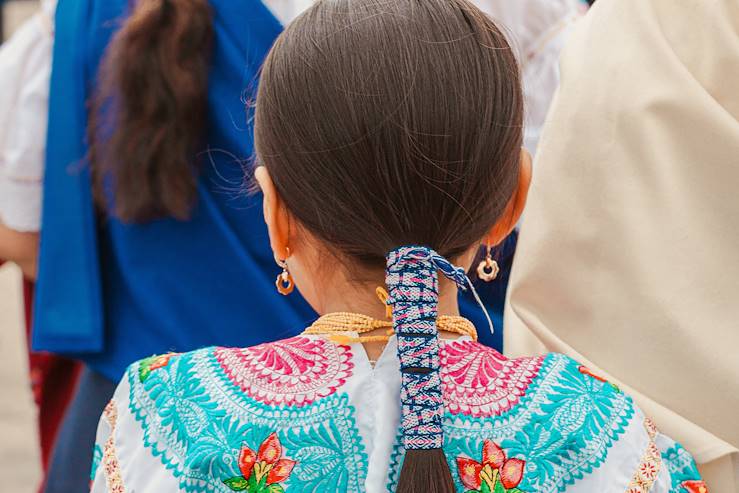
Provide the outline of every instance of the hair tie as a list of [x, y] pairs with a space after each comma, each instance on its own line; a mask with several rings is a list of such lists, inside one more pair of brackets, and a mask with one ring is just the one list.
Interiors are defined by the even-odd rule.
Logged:
[[393, 327], [397, 336], [401, 375], [401, 425], [403, 432], [403, 444], [406, 450], [431, 449], [441, 449], [443, 445], [442, 419], [443, 415], [443, 402], [438, 335], [436, 324], [438, 303], [438, 271], [451, 280], [462, 290], [474, 289], [464, 269], [457, 267], [433, 250], [426, 247], [408, 246], [391, 251], [387, 256], [386, 281], [389, 297], [388, 302], [393, 308]]

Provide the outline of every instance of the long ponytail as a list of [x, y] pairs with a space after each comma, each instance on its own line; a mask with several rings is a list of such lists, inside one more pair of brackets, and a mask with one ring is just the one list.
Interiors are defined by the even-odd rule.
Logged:
[[194, 157], [203, 135], [207, 112], [208, 71], [213, 31], [212, 11], [208, 0], [138, 0], [136, 7], [112, 42], [100, 69], [98, 90], [93, 99], [88, 130], [90, 145], [89, 155], [93, 173], [93, 186], [98, 206], [125, 221], [143, 221], [169, 216], [186, 220], [197, 199], [197, 173]]
[[402, 418], [405, 452], [398, 488], [399, 493], [453, 493], [452, 469], [456, 474], [457, 466], [448, 462], [442, 450], [443, 407], [439, 385], [439, 344], [435, 326], [437, 306], [438, 270], [461, 284], [467, 277], [427, 248], [396, 249], [400, 245], [423, 245], [448, 258], [460, 258], [483, 239], [505, 211], [518, 183], [523, 122], [523, 97], [515, 54], [496, 24], [467, 0], [335, 0], [318, 2], [280, 35], [265, 63], [260, 81], [255, 120], [255, 143], [259, 160], [266, 166], [291, 215], [313, 238], [353, 266], [373, 272], [385, 266], [389, 300], [393, 307], [403, 381]]
[[393, 310], [393, 326], [398, 339], [398, 356], [400, 360], [401, 380], [401, 424], [405, 454], [396, 493], [453, 493], [455, 489], [449, 465], [443, 450], [443, 420], [444, 406], [440, 368], [438, 333], [436, 325], [438, 301], [438, 270], [463, 289], [467, 288], [468, 280], [464, 270], [455, 267], [437, 253], [427, 247], [400, 247], [387, 255], [386, 281]]

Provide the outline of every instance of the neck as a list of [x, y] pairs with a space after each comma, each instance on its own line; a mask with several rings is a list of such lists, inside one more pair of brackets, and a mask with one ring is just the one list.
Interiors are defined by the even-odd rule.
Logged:
[[[339, 312], [347, 312], [365, 315], [380, 320], [386, 320], [386, 310], [376, 294], [376, 288], [380, 286], [384, 287], [384, 281], [357, 284], [345, 283], [333, 283], [324, 291], [325, 295], [318, 310], [320, 315]], [[439, 315], [459, 316], [459, 307], [457, 297], [457, 286], [445, 279], [440, 279], [440, 288], [438, 310]]]

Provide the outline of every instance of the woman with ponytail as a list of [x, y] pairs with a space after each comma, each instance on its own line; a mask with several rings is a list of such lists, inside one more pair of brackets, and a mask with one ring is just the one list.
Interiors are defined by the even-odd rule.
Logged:
[[[281, 28], [314, 2], [309, 0], [63, 0], [57, 10], [43, 204], [43, 223], [33, 341], [35, 349], [80, 359], [86, 365], [54, 452], [47, 492], [81, 491], [86, 480], [97, 418], [115, 388], [115, 382], [133, 360], [168, 351], [186, 351], [213, 344], [243, 346], [289, 336], [316, 316], [297, 294], [287, 299], [271, 289], [272, 256], [260, 212], [261, 196], [239, 196], [243, 175], [239, 160], [253, 154], [251, 121], [244, 111], [244, 102], [253, 100], [259, 68]], [[519, 15], [523, 7], [515, 9], [510, 29], [520, 37], [523, 50], [546, 25], [560, 25], [570, 0], [559, 0], [557, 9], [542, 9], [542, 15]], [[529, 63], [534, 94], [532, 114], [542, 114], [551, 91], [541, 86], [542, 72], [551, 72], [560, 42], [553, 36], [550, 46]], [[505, 243], [499, 283], [489, 283], [481, 295], [496, 322], [501, 319], [507, 272], [516, 238]], [[480, 322], [485, 321], [469, 291], [460, 293], [460, 312]], [[502, 15], [502, 1], [475, 0], [494, 15]], [[501, 348], [501, 332], [480, 334], [482, 343]], [[43, 147], [43, 137], [37, 135], [27, 139]], [[54, 375], [72, 386], [71, 375]], [[532, 0], [527, 10], [536, 9], [540, 0]]]
[[[211, 347], [193, 352], [150, 357], [131, 365], [100, 420], [97, 443], [100, 455], [93, 468], [93, 492], [246, 491], [250, 493], [311, 492], [487, 493], [556, 492], [706, 492], [691, 458], [679, 445], [662, 435], [623, 392], [577, 362], [559, 354], [511, 360], [477, 342], [478, 328], [459, 314], [458, 291], [477, 297], [468, 275], [480, 245], [495, 246], [507, 236], [523, 211], [531, 175], [531, 161], [522, 148], [523, 103], [517, 65], [510, 46], [496, 25], [466, 0], [320, 0], [277, 38], [264, 67], [256, 105], [255, 142], [259, 165], [254, 176], [265, 197], [263, 209], [273, 253], [280, 268], [275, 287], [287, 295], [296, 287], [321, 317], [300, 335], [272, 343], [240, 348]], [[478, 274], [488, 278], [492, 262], [482, 260]]]

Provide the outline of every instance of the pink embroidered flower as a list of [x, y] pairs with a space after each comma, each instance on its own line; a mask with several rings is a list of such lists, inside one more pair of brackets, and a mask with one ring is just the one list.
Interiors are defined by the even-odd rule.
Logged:
[[526, 461], [516, 458], [507, 458], [505, 453], [497, 444], [490, 440], [485, 440], [482, 449], [482, 462], [478, 462], [467, 457], [461, 456], [456, 459], [460, 479], [464, 486], [470, 491], [481, 493], [503, 492], [516, 493], [524, 493], [518, 487], [522, 480]]
[[263, 442], [256, 453], [243, 445], [239, 455], [238, 464], [241, 475], [225, 480], [224, 483], [233, 491], [247, 491], [251, 493], [284, 493], [284, 488], [279, 484], [287, 480], [296, 464], [296, 461], [282, 457], [282, 446], [276, 433], [272, 433]]

